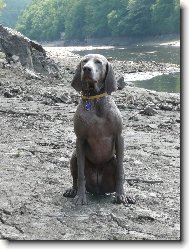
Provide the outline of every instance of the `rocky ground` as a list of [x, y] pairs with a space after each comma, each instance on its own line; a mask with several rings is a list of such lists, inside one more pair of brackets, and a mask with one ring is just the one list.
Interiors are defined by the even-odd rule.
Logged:
[[[61, 69], [61, 78], [48, 77], [26, 70], [16, 63], [6, 64], [3, 58], [0, 62], [0, 157], [1, 174], [0, 181], [0, 238], [11, 240], [180, 240], [180, 98], [178, 94], [160, 93], [137, 88], [127, 85], [112, 95], [122, 114], [124, 127], [123, 132], [125, 143], [124, 167], [125, 171], [125, 188], [128, 194], [136, 197], [136, 204], [127, 206], [113, 204], [114, 195], [100, 196], [87, 195], [89, 204], [85, 206], [74, 206], [73, 199], [63, 198], [63, 193], [71, 184], [71, 178], [69, 168], [70, 157], [75, 147], [75, 135], [73, 129], [73, 116], [80, 97], [70, 85], [76, 66], [80, 59], [77, 55], [72, 54], [68, 49], [56, 50], [48, 49], [49, 57], [53, 57]], [[113, 66], [118, 74], [144, 71], [165, 71], [175, 69], [176, 65], [161, 64], [140, 62], [136, 63], [112, 61]]]

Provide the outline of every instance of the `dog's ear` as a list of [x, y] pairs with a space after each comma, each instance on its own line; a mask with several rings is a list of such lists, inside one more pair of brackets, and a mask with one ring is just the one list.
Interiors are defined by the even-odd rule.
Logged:
[[113, 92], [117, 90], [117, 83], [114, 73], [113, 69], [110, 63], [108, 61], [106, 71], [107, 72], [105, 80], [105, 89], [108, 94], [112, 94], [110, 93]]
[[71, 85], [76, 91], [80, 92], [82, 90], [81, 75], [81, 63], [79, 63], [76, 69], [75, 74], [71, 83]]

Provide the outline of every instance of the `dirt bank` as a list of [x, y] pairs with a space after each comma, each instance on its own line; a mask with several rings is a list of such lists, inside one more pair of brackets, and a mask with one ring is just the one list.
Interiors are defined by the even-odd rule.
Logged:
[[[62, 192], [71, 185], [69, 166], [71, 154], [75, 147], [75, 135], [73, 129], [73, 116], [79, 100], [79, 94], [69, 86], [76, 66], [80, 58], [65, 49], [62, 53], [52, 54], [61, 68], [62, 79], [54, 79], [39, 75], [32, 75], [15, 64], [7, 65], [0, 61], [0, 165], [1, 169], [0, 188], [0, 238], [12, 240], [180, 240], [180, 99], [178, 94], [159, 93], [126, 85], [123, 89], [116, 92], [112, 95], [122, 114], [124, 126], [123, 132], [125, 143], [124, 167], [125, 171], [125, 188], [128, 194], [135, 196], [137, 201], [135, 205], [126, 206], [113, 204], [113, 195], [102, 196], [96, 197], [88, 194], [89, 205], [83, 206], [75, 206], [72, 199], [63, 198]], [[118, 62], [111, 62], [118, 73], [124, 70]], [[129, 65], [125, 65], [125, 70], [133, 70]], [[146, 70], [144, 65], [140, 65], [142, 70]], [[167, 66], [163, 64], [162, 71]]]

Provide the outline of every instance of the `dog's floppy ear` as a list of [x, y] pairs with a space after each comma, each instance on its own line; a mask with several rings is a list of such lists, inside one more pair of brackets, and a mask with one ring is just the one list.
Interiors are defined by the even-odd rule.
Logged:
[[82, 90], [81, 75], [81, 63], [79, 63], [76, 69], [75, 74], [71, 83], [71, 85], [76, 91], [80, 92]]
[[113, 92], [117, 90], [117, 83], [114, 73], [113, 69], [110, 63], [108, 61], [107, 66], [107, 74], [105, 80], [105, 89], [108, 94], [112, 94], [110, 93]]

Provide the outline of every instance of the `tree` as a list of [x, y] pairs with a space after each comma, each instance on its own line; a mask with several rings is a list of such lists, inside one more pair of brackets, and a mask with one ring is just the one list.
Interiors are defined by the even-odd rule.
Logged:
[[57, 0], [33, 0], [26, 10], [22, 13], [16, 26], [16, 29], [33, 39], [38, 40], [48, 40], [59, 39], [60, 37], [60, 33], [64, 31], [64, 18], [62, 12], [63, 14], [63, 2], [65, 1]]
[[111, 30], [112, 36], [120, 36], [125, 35], [125, 30], [126, 18], [128, 14], [127, 5], [128, 7], [128, 0], [120, 0], [122, 1], [117, 2], [112, 11], [107, 15], [108, 23], [110, 30]]
[[92, 37], [102, 37], [109, 36], [111, 35], [111, 31], [110, 28], [108, 24], [108, 20], [107, 16], [108, 14], [112, 9], [115, 1], [114, 0], [108, 1], [110, 0], [102, 0], [104, 1], [98, 0], [89, 0], [87, 5], [86, 6], [86, 12], [88, 13], [86, 16], [86, 28], [85, 28], [87, 36]]
[[179, 28], [180, 10], [180, 5], [179, 0], [165, 0], [167, 1], [161, 0], [157, 0], [155, 4], [153, 4], [152, 9], [152, 20], [154, 28], [154, 33], [159, 34], [171, 33], [175, 32], [179, 32]]
[[141, 1], [135, 0], [129, 0], [127, 8], [128, 12], [128, 14], [126, 18], [125, 17], [126, 24], [125, 26], [127, 34], [137, 36], [141, 36], [150, 35], [152, 32], [151, 13], [151, 7], [155, 0], [139, 0]]
[[79, 0], [75, 1], [72, 1], [73, 5], [68, 7], [70, 7], [71, 8], [67, 8], [67, 13], [65, 13], [65, 32], [66, 36], [65, 37], [69, 39], [76, 39], [74, 38], [81, 39], [81, 40], [85, 38], [85, 32], [86, 16], [85, 5], [85, 1]]
[[[16, 28], [23, 33], [33, 39], [38, 40], [50, 40], [59, 39], [60, 33], [64, 31], [66, 39], [78, 39], [83, 40], [87, 38], [114, 36], [145, 36], [170, 33], [179, 32], [179, 11], [180, 9], [179, 0], [114, 0], [16, 0], [19, 1], [31, 1], [28, 7], [24, 10], [17, 23]], [[17, 1], [13, 0], [6, 0], [9, 1]]]
[[5, 0], [0, 0], [0, 6], [2, 2], [4, 2], [4, 7], [2, 11], [2, 15], [0, 17], [0, 22], [5, 26], [11, 27], [14, 28], [17, 21], [18, 21], [18, 17], [21, 13], [31, 1], [32, 0], [8, 0], [4, 1]]
[[5, 6], [4, 0], [0, 0], [0, 10], [4, 8], [2, 7], [6, 7]]

